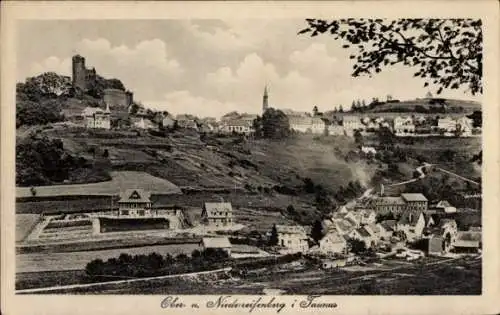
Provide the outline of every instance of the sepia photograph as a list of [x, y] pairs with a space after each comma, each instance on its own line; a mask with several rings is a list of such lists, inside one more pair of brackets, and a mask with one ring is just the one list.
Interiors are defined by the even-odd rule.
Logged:
[[30, 19], [17, 20], [11, 80], [15, 80], [15, 128], [12, 132], [15, 164], [15, 198], [13, 230], [14, 295], [159, 295], [165, 297], [162, 307], [176, 304], [175, 295], [221, 295], [213, 303], [222, 308], [247, 307], [231, 296], [309, 296], [305, 303], [314, 307], [314, 296], [481, 296], [484, 292], [483, 228], [485, 209], [483, 185], [486, 175], [483, 162], [485, 106], [498, 106], [485, 100], [485, 22], [476, 15], [444, 18], [360, 15], [331, 16], [318, 12], [317, 16], [189, 17], [154, 18]]

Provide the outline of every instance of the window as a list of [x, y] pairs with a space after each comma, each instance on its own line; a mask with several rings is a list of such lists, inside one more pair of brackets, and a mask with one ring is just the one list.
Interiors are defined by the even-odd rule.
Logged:
[[129, 211], [127, 210], [122, 210], [121, 213], [123, 215], [128, 215], [129, 213]]
[[145, 211], [143, 210], [139, 210], [138, 213], [139, 216], [144, 216], [145, 215]]

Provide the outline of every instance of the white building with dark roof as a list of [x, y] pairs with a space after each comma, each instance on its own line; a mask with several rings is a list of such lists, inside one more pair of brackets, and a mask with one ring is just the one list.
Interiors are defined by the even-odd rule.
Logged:
[[203, 237], [199, 244], [201, 250], [214, 249], [218, 249], [226, 251], [227, 255], [231, 255], [231, 250], [232, 246], [228, 238], [226, 237]]
[[119, 210], [119, 217], [146, 217], [152, 215], [151, 210], [152, 203], [150, 199], [150, 193], [145, 191], [142, 189], [127, 189], [126, 191], [120, 194], [120, 198], [118, 202]]
[[401, 198], [405, 201], [406, 205], [406, 210], [417, 210], [426, 211], [428, 208], [428, 200], [423, 194], [419, 193], [401, 193]]
[[92, 129], [111, 129], [111, 114], [108, 104], [105, 110], [98, 107], [86, 107], [82, 112], [82, 117], [84, 118], [86, 127]]
[[283, 225], [276, 225], [276, 229], [278, 237], [278, 245], [285, 248], [285, 252], [289, 253], [298, 252], [306, 252], [309, 248], [307, 232], [303, 226]]
[[231, 203], [227, 202], [206, 202], [203, 206], [201, 217], [203, 223], [211, 227], [224, 228], [231, 227], [233, 224], [233, 216], [232, 207]]

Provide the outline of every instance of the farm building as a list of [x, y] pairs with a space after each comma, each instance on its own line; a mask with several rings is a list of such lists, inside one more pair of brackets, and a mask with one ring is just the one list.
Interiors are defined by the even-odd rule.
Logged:
[[231, 250], [232, 246], [228, 238], [226, 237], [204, 237], [200, 242], [200, 246], [202, 250], [211, 249], [220, 249], [226, 251], [228, 255], [231, 255]]
[[96, 129], [111, 129], [111, 114], [108, 104], [105, 110], [97, 107], [87, 107], [83, 110], [82, 115], [85, 120], [85, 124], [87, 128]]
[[362, 227], [352, 231], [349, 235], [350, 238], [358, 240], [364, 242], [366, 248], [368, 248], [372, 247], [376, 245], [377, 241], [376, 237], [369, 232], [368, 230], [363, 227]]
[[278, 245], [285, 248], [285, 251], [289, 253], [294, 252], [303, 252], [307, 251], [309, 247], [308, 242], [308, 237], [305, 228], [301, 226], [276, 225], [276, 229], [278, 237]]
[[390, 239], [391, 236], [393, 236], [396, 226], [396, 221], [394, 220], [386, 220], [377, 224], [380, 230], [380, 239], [385, 240], [386, 240]]
[[454, 245], [454, 250], [457, 252], [476, 252], [481, 249], [482, 242], [481, 241], [481, 232], [465, 231], [461, 231], [457, 233], [457, 238]]
[[232, 207], [231, 203], [225, 202], [206, 202], [203, 207], [201, 216], [203, 223], [211, 227], [228, 227], [232, 226], [233, 222], [233, 214]]
[[152, 215], [151, 208], [152, 204], [150, 198], [150, 193], [146, 192], [142, 189], [128, 189], [123, 193], [121, 194], [118, 202], [119, 210], [119, 216], [130, 217], [139, 217], [150, 216]]
[[408, 241], [413, 241], [422, 237], [422, 234], [425, 227], [425, 219], [423, 213], [419, 211], [407, 211], [402, 214], [401, 218], [397, 221], [397, 230], [404, 232]]
[[317, 249], [320, 252], [326, 254], [332, 254], [341, 253], [345, 252], [347, 247], [347, 243], [345, 239], [337, 233], [335, 232], [329, 232], [331, 233], [327, 233], [319, 242], [319, 245]]

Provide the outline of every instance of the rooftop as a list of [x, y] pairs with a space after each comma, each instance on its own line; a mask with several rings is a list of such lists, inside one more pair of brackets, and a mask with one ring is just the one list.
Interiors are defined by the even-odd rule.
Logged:
[[231, 244], [228, 238], [226, 237], [206, 237], [202, 239], [202, 243], [205, 248], [230, 248]]
[[379, 205], [403, 205], [405, 204], [405, 200], [401, 197], [397, 197], [385, 196], [383, 197], [378, 197], [375, 202]]
[[276, 229], [278, 233], [293, 234], [306, 234], [305, 228], [303, 226], [281, 225], [276, 225]]
[[401, 194], [401, 196], [404, 200], [408, 202], [415, 201], [428, 201], [426, 197], [423, 194], [419, 193], [405, 193]]
[[[232, 207], [231, 203], [227, 202], [205, 202], [204, 207], [205, 211], [206, 210], [208, 218], [209, 217], [216, 217], [218, 216], [223, 217], [221, 216], [226, 217], [225, 213], [228, 213], [228, 216], [232, 215]], [[223, 212], [225, 214], [220, 215], [219, 212]]]
[[405, 225], [415, 226], [417, 223], [419, 219], [422, 214], [423, 213], [419, 211], [417, 212], [409, 211], [405, 211], [401, 216], [398, 222], [398, 224]]
[[127, 189], [126, 191], [120, 194], [120, 198], [119, 203], [147, 203], [151, 202], [150, 199], [150, 193], [146, 192], [142, 189]]
[[363, 227], [357, 229], [356, 230], [358, 233], [359, 234], [363, 237], [369, 237], [372, 235]]

